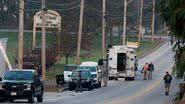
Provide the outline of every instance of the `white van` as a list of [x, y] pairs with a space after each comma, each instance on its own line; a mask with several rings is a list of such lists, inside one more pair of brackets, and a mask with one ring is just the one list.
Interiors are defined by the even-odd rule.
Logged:
[[114, 79], [117, 80], [118, 78], [122, 78], [134, 80], [135, 76], [135, 72], [137, 64], [136, 61], [137, 61], [136, 58], [136, 54], [135, 50], [132, 49], [122, 45], [116, 45], [118, 46], [113, 46], [113, 47], [109, 49], [108, 63], [109, 73], [109, 78], [110, 80]]

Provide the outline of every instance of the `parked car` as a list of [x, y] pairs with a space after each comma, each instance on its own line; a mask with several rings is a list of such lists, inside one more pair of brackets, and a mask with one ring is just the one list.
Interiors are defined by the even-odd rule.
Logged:
[[96, 62], [86, 61], [88, 62], [82, 62], [82, 64], [78, 66], [77, 70], [78, 69], [84, 70], [89, 69], [91, 73], [94, 77], [94, 80], [93, 78], [94, 82], [94, 86], [97, 88], [101, 87], [101, 82], [100, 75], [101, 71], [98, 67], [98, 63]]
[[[81, 84], [82, 88], [88, 88], [88, 90], [92, 90], [94, 87], [93, 82], [93, 78], [94, 78], [90, 71], [88, 69], [86, 70], [76, 69], [78, 70], [74, 70], [71, 75], [71, 77], [69, 74], [70, 80], [68, 86], [69, 84], [69, 90], [74, 90], [79, 83], [79, 79], [80, 81], [81, 80]], [[80, 79], [80, 75], [81, 75], [81, 79]]]
[[69, 78], [70, 79], [68, 76], [72, 74], [73, 70], [76, 70], [77, 69], [77, 65], [71, 64], [67, 64], [66, 66], [65, 64], [64, 71], [64, 82], [67, 82], [65, 83], [69, 82]]
[[34, 98], [36, 97], [38, 102], [42, 102], [43, 100], [43, 96], [44, 90], [43, 83], [40, 78], [39, 78], [36, 70], [28, 69], [13, 69], [15, 70], [7, 71], [7, 72], [3, 78], [0, 78], [0, 99], [3, 100], [8, 100], [13, 101], [15, 99], [28, 99], [29, 104], [34, 102]]

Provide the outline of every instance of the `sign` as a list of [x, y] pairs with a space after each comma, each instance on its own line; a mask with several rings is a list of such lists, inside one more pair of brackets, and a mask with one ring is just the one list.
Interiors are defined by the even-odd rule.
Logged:
[[[56, 12], [52, 10], [47, 10], [46, 15], [45, 13], [46, 21], [46, 28], [59, 28], [61, 23], [61, 16]], [[35, 28], [36, 27], [42, 27], [42, 11], [39, 11], [39, 13], [38, 11], [34, 17]]]
[[127, 47], [132, 48], [138, 48], [139, 44], [138, 42], [131, 42], [127, 41]]
[[[45, 14], [46, 23], [45, 27], [46, 25], [46, 28], [58, 28], [59, 32], [61, 31], [61, 18], [60, 14], [55, 11], [51, 10], [47, 10]], [[33, 32], [33, 38], [32, 49], [34, 49], [36, 44], [36, 30], [37, 28], [41, 28], [42, 26], [42, 11], [40, 11], [36, 13], [34, 17]]]

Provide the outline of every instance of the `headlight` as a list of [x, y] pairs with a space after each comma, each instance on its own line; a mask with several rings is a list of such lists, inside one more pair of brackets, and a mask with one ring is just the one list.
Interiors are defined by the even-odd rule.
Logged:
[[31, 88], [31, 84], [24, 84], [25, 88], [28, 90], [32, 89]]
[[94, 78], [94, 80], [97, 80], [97, 78]]

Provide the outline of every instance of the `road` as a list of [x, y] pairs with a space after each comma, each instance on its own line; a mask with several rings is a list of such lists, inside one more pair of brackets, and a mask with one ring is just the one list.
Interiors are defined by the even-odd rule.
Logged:
[[[61, 93], [47, 92], [45, 93], [44, 100], [43, 104], [171, 104], [172, 100], [173, 98], [174, 100], [176, 90], [177, 90], [175, 81], [173, 81], [172, 85], [173, 85], [171, 89], [172, 91], [169, 96], [165, 96], [164, 93], [164, 88], [163, 79], [162, 79], [166, 71], [170, 71], [169, 70], [173, 65], [173, 58], [174, 54], [171, 49], [172, 48], [169, 44], [169, 42], [163, 44], [160, 48], [148, 55], [140, 59], [139, 60], [139, 70], [136, 72], [137, 76], [135, 80], [136, 81], [124, 81], [124, 79], [120, 79], [117, 81], [109, 81], [108, 86], [109, 87], [104, 87], [97, 89], [92, 90], [94, 91], [84, 91], [80, 93], [77, 93], [73, 91], [65, 91]], [[152, 62], [155, 66], [155, 71], [153, 74], [153, 80], [143, 80], [142, 81], [143, 77], [140, 71], [142, 69], [142, 65], [146, 62]]]

